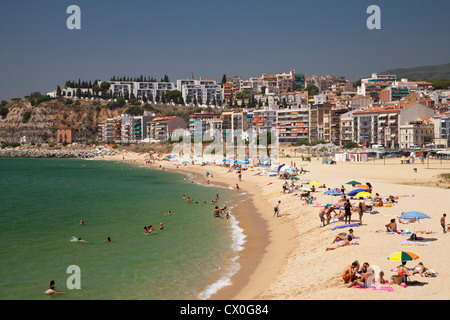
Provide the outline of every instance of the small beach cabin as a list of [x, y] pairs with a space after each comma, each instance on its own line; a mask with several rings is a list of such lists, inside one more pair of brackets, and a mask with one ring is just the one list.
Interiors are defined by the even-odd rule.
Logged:
[[367, 152], [336, 152], [335, 155], [335, 161], [338, 162], [367, 162], [368, 160], [368, 156]]

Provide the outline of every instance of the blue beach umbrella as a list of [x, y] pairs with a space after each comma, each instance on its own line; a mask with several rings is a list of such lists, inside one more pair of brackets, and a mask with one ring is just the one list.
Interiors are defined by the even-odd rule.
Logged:
[[[431, 219], [429, 216], [421, 212], [415, 211], [412, 211], [404, 213], [398, 218], [401, 219], [409, 220], [414, 219], [418, 220], [421, 219]], [[414, 224], [414, 236], [415, 234], [415, 222]]]
[[332, 190], [328, 190], [324, 192], [325, 194], [332, 195], [337, 195], [339, 194], [340, 196], [341, 192], [333, 189]]
[[354, 196], [360, 192], [367, 192], [367, 189], [357, 188], [359, 189], [355, 189], [347, 193], [349, 194], [346, 195], [350, 196]]
[[399, 218], [404, 219], [431, 219], [429, 216], [421, 212], [415, 211], [409, 211], [411, 212], [406, 212], [402, 214]]
[[[341, 195], [341, 192], [333, 189], [329, 190], [328, 190], [324, 192], [326, 194], [335, 196], [337, 195]], [[334, 203], [334, 198], [332, 202]]]

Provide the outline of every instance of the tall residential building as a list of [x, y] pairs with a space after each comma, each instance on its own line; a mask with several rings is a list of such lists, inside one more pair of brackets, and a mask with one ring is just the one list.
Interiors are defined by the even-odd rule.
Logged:
[[446, 112], [434, 117], [432, 120], [434, 124], [434, 130], [435, 136], [434, 134], [435, 145], [437, 146], [441, 146], [446, 148], [450, 147], [450, 112]]
[[397, 80], [397, 75], [380, 75], [373, 73], [371, 78], [367, 78], [361, 79], [361, 85], [357, 89], [357, 94], [370, 97], [376, 102], [380, 101], [381, 95], [381, 91], [388, 87]]
[[252, 128], [257, 132], [259, 132], [263, 130], [268, 131], [269, 131], [276, 126], [276, 120], [278, 107], [276, 106], [272, 106], [274, 107], [265, 107], [262, 109], [257, 109], [253, 111], [253, 116], [252, 120], [253, 120], [252, 124], [253, 124]]
[[302, 106], [300, 107], [293, 107], [285, 109], [281, 109], [276, 112], [276, 129], [279, 134], [279, 143], [294, 143], [301, 140], [308, 141], [309, 137], [309, 108], [306, 106]]
[[434, 124], [429, 118], [420, 116], [417, 120], [413, 121], [409, 121], [407, 124], [401, 125], [399, 129], [400, 139], [400, 148], [405, 149], [411, 148], [413, 146], [417, 146], [423, 148], [427, 145], [431, 144], [434, 139]]
[[411, 103], [409, 104], [404, 104], [388, 106], [369, 108], [354, 112], [354, 139], [358, 142], [366, 146], [374, 144], [380, 144], [387, 148], [400, 148], [400, 129], [408, 127], [411, 122], [416, 122], [422, 117], [432, 118], [434, 110], [421, 103]]
[[183, 98], [186, 103], [196, 101], [203, 104], [211, 103], [216, 102], [223, 101], [223, 94], [221, 86], [217, 84], [215, 80], [211, 79], [206, 79], [194, 80], [177, 80], [177, 90], [181, 92]]
[[226, 137], [227, 133], [234, 135], [236, 130], [242, 130], [242, 132], [247, 131], [247, 112], [242, 109], [233, 109], [233, 111], [228, 112], [224, 112], [221, 114], [222, 126], [222, 135], [223, 141], [226, 141]]
[[190, 133], [192, 137], [196, 137], [200, 136], [202, 140], [212, 140], [214, 137], [216, 132], [221, 132], [222, 128], [222, 122], [220, 114], [206, 113], [196, 113], [190, 115], [190, 120], [189, 127]]
[[331, 114], [332, 106], [330, 103], [326, 103], [322, 105], [311, 105], [309, 109], [309, 141], [311, 142], [319, 140], [331, 141]]
[[186, 129], [186, 123], [184, 119], [180, 117], [174, 116], [170, 116], [168, 117], [156, 117], [151, 121], [147, 122], [147, 136], [150, 141], [167, 142], [171, 138], [174, 131], [178, 129]]

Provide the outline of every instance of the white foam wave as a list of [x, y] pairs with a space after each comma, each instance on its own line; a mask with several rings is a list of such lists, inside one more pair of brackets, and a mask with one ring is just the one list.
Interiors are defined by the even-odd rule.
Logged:
[[[206, 287], [197, 297], [201, 300], [206, 300], [223, 288], [232, 284], [231, 278], [240, 270], [240, 265], [237, 261], [240, 255], [235, 255], [231, 260], [231, 265], [227, 266], [224, 273], [221, 278], [212, 284]], [[231, 247], [234, 252], [238, 252], [244, 249], [243, 245], [245, 244], [247, 236], [244, 233], [244, 229], [239, 226], [239, 222], [234, 216], [230, 214], [229, 223], [231, 227], [231, 232], [232, 240]], [[232, 207], [228, 208], [232, 210]]]

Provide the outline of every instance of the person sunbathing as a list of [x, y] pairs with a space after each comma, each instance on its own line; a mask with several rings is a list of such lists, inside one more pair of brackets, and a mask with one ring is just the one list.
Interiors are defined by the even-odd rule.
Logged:
[[391, 219], [390, 223], [386, 225], [386, 227], [388, 232], [398, 232], [397, 229], [397, 225], [395, 221], [395, 219]]
[[353, 240], [354, 236], [353, 229], [349, 229], [349, 232], [347, 233], [339, 233], [335, 238], [332, 243], [334, 243], [338, 241], [339, 240], [345, 240], [347, 237], [347, 240], [350, 236]]
[[423, 273], [427, 271], [428, 269], [425, 267], [424, 266], [422, 262], [421, 263], [420, 261], [418, 265], [414, 267], [414, 269], [411, 274], [412, 275], [417, 274], [417, 273], [422, 277], [423, 277]]
[[348, 246], [352, 244], [351, 242], [353, 238], [350, 236], [348, 236], [345, 240], [341, 242], [334, 247], [332, 247], [326, 248], [326, 251], [333, 250], [346, 246]]

